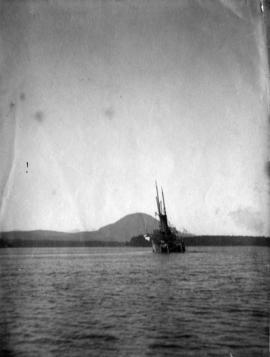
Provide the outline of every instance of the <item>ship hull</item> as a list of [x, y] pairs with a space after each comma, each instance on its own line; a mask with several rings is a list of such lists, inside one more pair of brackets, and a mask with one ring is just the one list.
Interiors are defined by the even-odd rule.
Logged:
[[153, 235], [152, 234], [151, 241], [152, 245], [152, 249], [154, 253], [162, 254], [177, 253], [184, 253], [185, 251], [185, 245], [182, 239], [174, 235], [171, 235], [167, 236], [161, 233], [157, 233]]

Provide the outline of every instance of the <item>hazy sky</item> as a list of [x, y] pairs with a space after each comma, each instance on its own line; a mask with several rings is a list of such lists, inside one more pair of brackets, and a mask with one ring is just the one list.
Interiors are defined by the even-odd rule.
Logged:
[[194, 0], [70, 1], [1, 1], [0, 18], [0, 147], [1, 189], [0, 230], [21, 229], [90, 230], [112, 222], [129, 213], [142, 212], [155, 215], [155, 179], [164, 187], [169, 219], [177, 228], [204, 234], [269, 234], [268, 210], [269, 192], [266, 166], [269, 159], [268, 136], [268, 71], [264, 20], [259, 1], [234, 0]]

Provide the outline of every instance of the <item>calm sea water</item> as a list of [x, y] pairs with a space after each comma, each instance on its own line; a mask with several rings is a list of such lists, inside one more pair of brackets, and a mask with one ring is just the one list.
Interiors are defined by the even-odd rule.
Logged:
[[270, 249], [266, 247], [196, 247], [188, 249], [187, 254], [155, 255], [150, 249], [120, 248], [36, 248], [0, 249], [0, 285], [0, 339], [2, 355], [13, 356], [227, 356], [269, 356], [269, 337]]

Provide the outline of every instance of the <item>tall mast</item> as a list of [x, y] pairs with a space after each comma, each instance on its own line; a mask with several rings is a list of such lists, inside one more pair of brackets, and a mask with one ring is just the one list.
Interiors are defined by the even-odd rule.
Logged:
[[157, 182], [155, 182], [156, 186], [156, 192], [157, 194], [156, 199], [158, 211], [159, 217], [161, 214], [160, 203], [159, 198], [159, 194], [157, 184]]
[[163, 206], [165, 216], [166, 214], [166, 209], [164, 195], [163, 190], [161, 187], [162, 192]]

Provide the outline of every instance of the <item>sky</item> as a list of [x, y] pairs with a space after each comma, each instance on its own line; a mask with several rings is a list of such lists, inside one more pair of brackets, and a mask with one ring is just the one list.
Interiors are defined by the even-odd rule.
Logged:
[[266, 38], [266, 7], [263, 13], [260, 1], [248, 0], [171, 0], [103, 0], [7, 1], [3, 0], [0, 11], [0, 227], [1, 231], [43, 229], [66, 231], [94, 230], [137, 211], [155, 215], [155, 179], [164, 190], [169, 220], [180, 230], [185, 229], [196, 234], [269, 235], [269, 165], [269, 77]]

